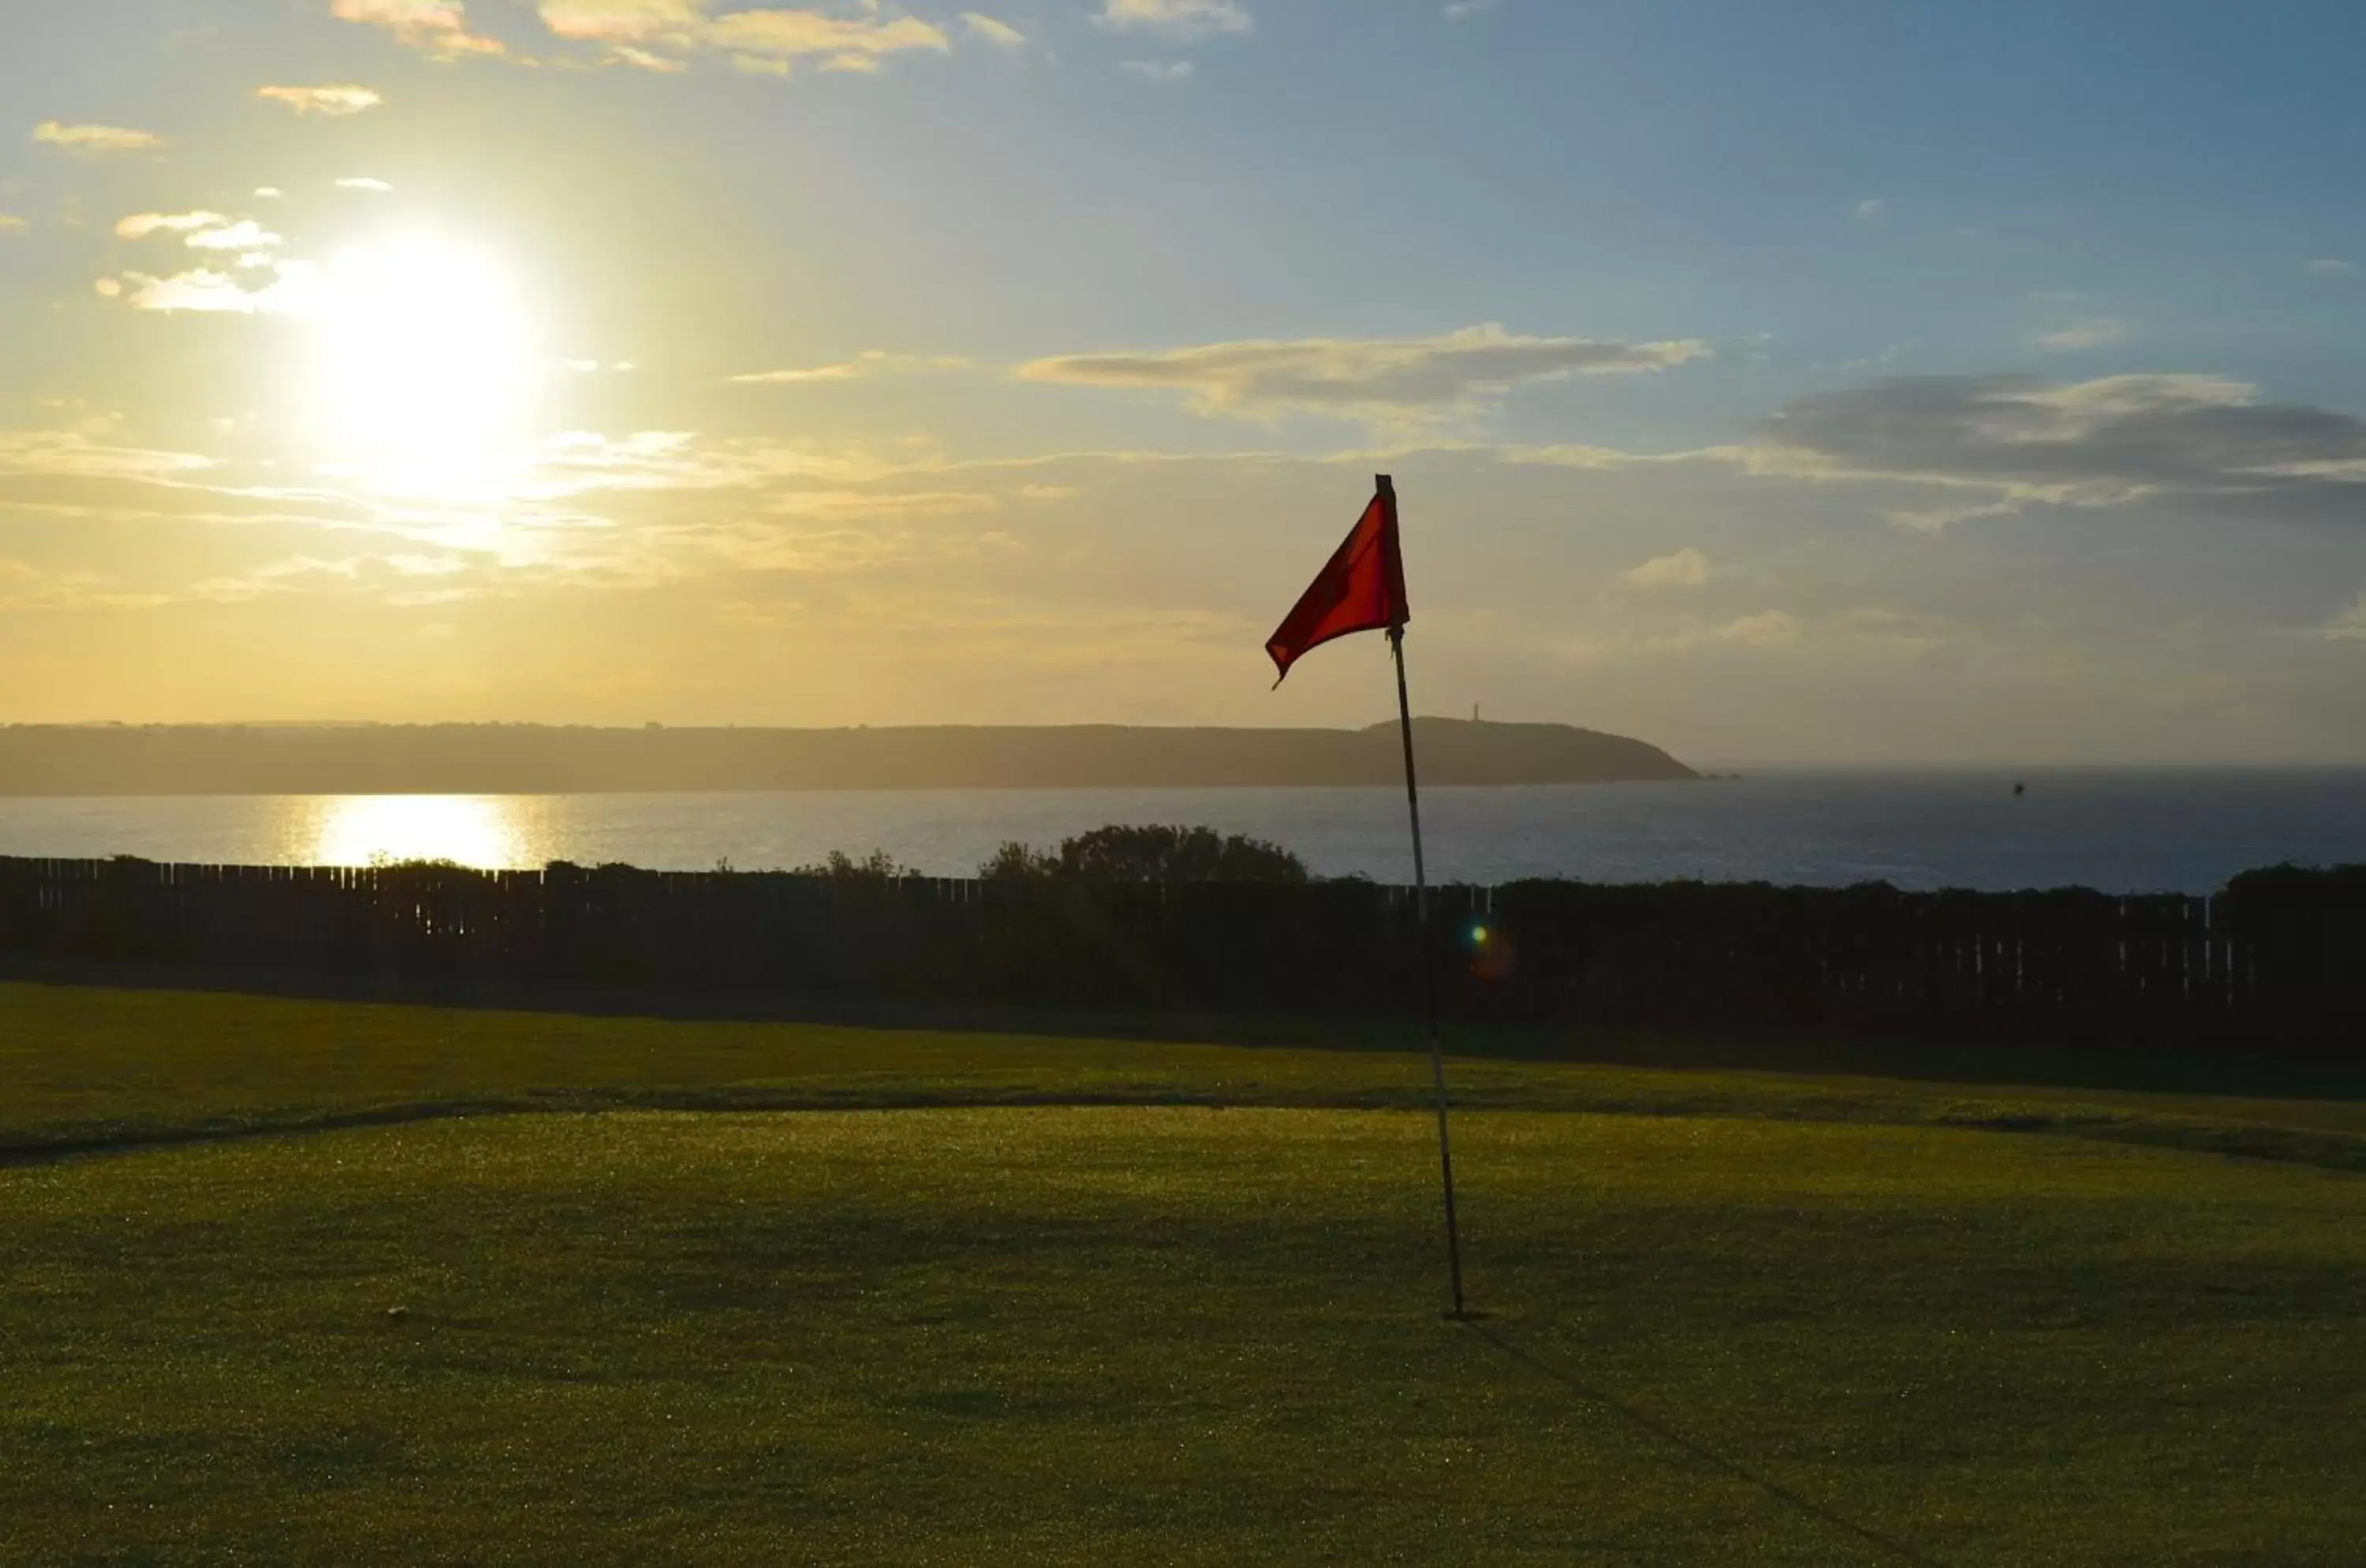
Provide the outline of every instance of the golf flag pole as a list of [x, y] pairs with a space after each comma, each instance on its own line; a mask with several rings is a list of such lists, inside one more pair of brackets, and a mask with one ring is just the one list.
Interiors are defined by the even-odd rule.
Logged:
[[1454, 1318], [1466, 1316], [1451, 1157], [1448, 1106], [1439, 1023], [1438, 987], [1421, 829], [1414, 740], [1403, 643], [1409, 615], [1399, 539], [1397, 501], [1391, 475], [1379, 475], [1374, 498], [1353, 530], [1266, 645], [1278, 668], [1277, 688], [1297, 658], [1322, 643], [1357, 632], [1379, 629], [1387, 632], [1395, 669], [1415, 877], [1417, 934], [1435, 1099]]
[[[1427, 893], [1414, 751], [1403, 650], [1403, 625], [1391, 626], [1388, 633], [1395, 668], [1416, 891], [1417, 931], [1436, 1108], [1453, 1316], [1463, 1317], [1465, 1307], [1450, 1144], [1448, 1098], [1443, 1066], [1436, 957]], [[1378, 476], [1378, 489], [1393, 514], [1394, 496], [1391, 476]]]

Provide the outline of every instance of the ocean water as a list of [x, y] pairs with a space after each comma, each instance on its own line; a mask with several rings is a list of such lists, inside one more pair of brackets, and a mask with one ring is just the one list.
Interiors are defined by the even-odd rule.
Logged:
[[[2021, 773], [1772, 770], [1702, 782], [1438, 789], [1424, 795], [1425, 841], [1432, 877], [1486, 884], [1555, 874], [1616, 883], [1687, 877], [1836, 886], [1879, 878], [1906, 888], [2091, 886], [2110, 891], [2214, 891], [2236, 871], [2276, 863], [2366, 863], [2366, 770], [2079, 770]], [[1195, 789], [1183, 790], [806, 792], [581, 795], [0, 797], [0, 854], [77, 858], [125, 853], [186, 863], [359, 864], [424, 856], [481, 866], [535, 867], [556, 859], [680, 869], [794, 867], [841, 848], [859, 856], [880, 848], [925, 874], [968, 875], [1006, 840], [1045, 845], [1107, 822], [1202, 824], [1271, 840], [1298, 852], [1317, 874], [1411, 881], [1404, 795], [1396, 789]]]

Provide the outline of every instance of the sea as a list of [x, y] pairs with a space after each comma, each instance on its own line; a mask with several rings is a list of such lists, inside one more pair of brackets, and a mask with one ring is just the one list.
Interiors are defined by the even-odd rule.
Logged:
[[[2111, 892], [2214, 892], [2238, 871], [2276, 863], [2366, 863], [2366, 769], [2089, 769], [2023, 771], [1747, 769], [1699, 781], [1427, 790], [1421, 802], [1427, 865], [1432, 879], [1487, 885], [1555, 875], [1613, 883], [1689, 878], [1837, 886], [1878, 880], [1907, 889], [2087, 886]], [[1274, 841], [1298, 853], [1316, 874], [1408, 883], [1413, 875], [1405, 796], [1400, 789], [1237, 788], [433, 795], [0, 797], [0, 855], [91, 859], [124, 854], [177, 863], [356, 865], [429, 857], [487, 868], [619, 863], [657, 869], [794, 869], [840, 849], [859, 858], [877, 850], [923, 875], [967, 876], [1007, 840], [1051, 848], [1065, 837], [1110, 823], [1200, 824]]]

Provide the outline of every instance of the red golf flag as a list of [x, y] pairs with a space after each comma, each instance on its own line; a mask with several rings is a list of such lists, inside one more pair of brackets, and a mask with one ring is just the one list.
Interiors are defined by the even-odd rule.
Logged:
[[1396, 499], [1391, 481], [1384, 476], [1363, 515], [1265, 646], [1278, 667], [1278, 687], [1295, 660], [1317, 646], [1343, 636], [1375, 629], [1397, 630], [1410, 620], [1399, 539]]

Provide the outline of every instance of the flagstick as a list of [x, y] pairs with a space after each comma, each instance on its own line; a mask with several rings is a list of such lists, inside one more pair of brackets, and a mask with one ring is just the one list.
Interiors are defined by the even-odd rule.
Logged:
[[[1459, 1320], [1466, 1315], [1450, 1148], [1448, 1095], [1442, 1058], [1436, 966], [1430, 925], [1410, 710], [1403, 649], [1403, 627], [1391, 627], [1388, 634], [1395, 662], [1416, 886], [1418, 932], [1435, 1095], [1453, 1305], [1451, 1315]], [[1379, 484], [1384, 491], [1392, 491], [1391, 480], [1384, 475]]]

